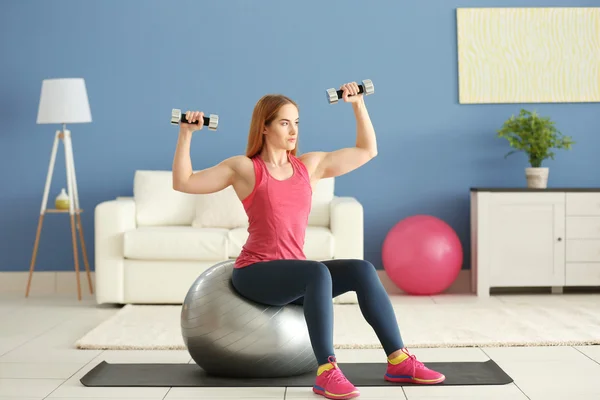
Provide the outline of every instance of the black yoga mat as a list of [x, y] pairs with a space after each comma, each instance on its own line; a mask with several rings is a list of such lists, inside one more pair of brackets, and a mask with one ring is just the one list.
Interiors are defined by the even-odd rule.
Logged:
[[[316, 371], [294, 377], [262, 379], [227, 378], [207, 375], [197, 364], [113, 364], [103, 361], [79, 380], [84, 386], [95, 387], [310, 387], [314, 384]], [[447, 379], [439, 385], [502, 385], [514, 382], [492, 359], [484, 362], [440, 362], [424, 363], [429, 367], [444, 374]], [[348, 379], [356, 386], [365, 386], [414, 385], [406, 383], [390, 383], [383, 379], [386, 369], [386, 363], [338, 363], [340, 367]]]

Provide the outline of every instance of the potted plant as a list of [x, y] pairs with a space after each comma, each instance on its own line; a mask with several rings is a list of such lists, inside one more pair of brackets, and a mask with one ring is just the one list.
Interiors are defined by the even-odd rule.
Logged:
[[536, 113], [521, 109], [519, 116], [512, 116], [504, 122], [503, 126], [497, 133], [498, 137], [507, 139], [510, 146], [514, 149], [506, 154], [505, 158], [514, 153], [520, 151], [527, 153], [530, 167], [525, 168], [527, 183], [528, 188], [546, 188], [548, 179], [549, 172], [548, 168], [542, 167], [542, 162], [548, 158], [553, 159], [555, 154], [551, 149], [564, 149], [569, 150], [574, 143], [570, 137], [564, 135], [555, 127], [555, 123], [548, 117], [541, 117]]

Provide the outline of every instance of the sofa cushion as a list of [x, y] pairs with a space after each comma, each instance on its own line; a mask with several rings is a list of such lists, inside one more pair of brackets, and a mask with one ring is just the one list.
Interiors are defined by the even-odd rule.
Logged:
[[[134, 178], [133, 192], [136, 205], [136, 222], [138, 226], [177, 226], [186, 225], [201, 228], [205, 227], [224, 228], [229, 229], [248, 226], [248, 220], [245, 211], [232, 186], [219, 192], [203, 195], [189, 194], [176, 191], [172, 188], [172, 171], [136, 170]], [[330, 221], [330, 204], [334, 197], [334, 178], [327, 178], [319, 181], [316, 186], [312, 196], [311, 211], [308, 222], [309, 226], [329, 227]]]
[[328, 260], [334, 258], [334, 237], [329, 229], [324, 227], [311, 226], [307, 228], [304, 250], [307, 259], [314, 260]]
[[309, 226], [329, 227], [330, 221], [330, 206], [334, 196], [334, 178], [327, 178], [319, 181], [316, 186], [313, 192], [311, 210], [308, 221]]
[[191, 225], [196, 228], [223, 228], [230, 229], [240, 227], [244, 227], [249, 225], [248, 218], [243, 206], [236, 193], [232, 185], [215, 193], [197, 195], [195, 202], [195, 217]]
[[219, 261], [228, 259], [228, 242], [227, 238], [228, 230], [211, 228], [197, 229], [191, 227], [172, 226], [168, 227], [141, 227], [124, 233], [124, 257], [130, 259], [155, 260], [186, 260], [209, 261]]
[[136, 205], [136, 221], [138, 226], [164, 226], [191, 225], [193, 219], [195, 214], [195, 195], [175, 191], [172, 186], [172, 171], [160, 171], [136, 170], [134, 178], [134, 183], [133, 192]]
[[[324, 227], [307, 227], [304, 250], [307, 259], [316, 260], [321, 260], [332, 259], [334, 255], [334, 238], [330, 230]], [[231, 259], [238, 257], [248, 237], [248, 233], [247, 228], [235, 228], [228, 232], [229, 245], [228, 255]]]
[[[191, 225], [199, 228], [208, 227], [224, 228], [231, 229], [241, 227], [247, 227], [249, 224], [247, 215], [240, 200], [231, 185], [225, 189], [215, 193], [198, 195], [196, 201], [195, 217]], [[327, 178], [319, 181], [316, 186], [312, 196], [311, 209], [308, 222], [309, 226], [329, 227], [330, 221], [330, 209], [331, 203], [334, 197], [334, 178]]]
[[230, 258], [234, 258], [238, 257], [241, 252], [242, 248], [246, 241], [249, 235], [247, 228], [235, 228], [228, 231], [228, 255]]

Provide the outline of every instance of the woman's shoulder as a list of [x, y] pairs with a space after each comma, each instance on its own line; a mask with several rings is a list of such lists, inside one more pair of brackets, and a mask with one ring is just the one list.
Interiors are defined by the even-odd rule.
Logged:
[[236, 155], [228, 158], [223, 161], [227, 163], [231, 166], [234, 167], [238, 167], [251, 166], [253, 163], [253, 158], [251, 158], [245, 155]]
[[310, 152], [299, 155], [295, 158], [304, 165], [306, 169], [309, 176], [313, 176], [314, 172], [318, 169], [319, 163], [322, 158], [322, 152]]
[[253, 158], [248, 157], [245, 155], [238, 155], [227, 158], [223, 161], [237, 174], [242, 176], [246, 176], [254, 173], [254, 163]]

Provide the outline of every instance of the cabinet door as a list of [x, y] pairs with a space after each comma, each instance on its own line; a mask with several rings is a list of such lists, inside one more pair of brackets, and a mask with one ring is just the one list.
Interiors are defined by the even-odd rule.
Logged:
[[490, 275], [490, 287], [516, 287], [561, 286], [565, 284], [565, 193], [493, 193], [490, 197], [488, 213], [489, 223], [488, 235]]

